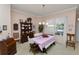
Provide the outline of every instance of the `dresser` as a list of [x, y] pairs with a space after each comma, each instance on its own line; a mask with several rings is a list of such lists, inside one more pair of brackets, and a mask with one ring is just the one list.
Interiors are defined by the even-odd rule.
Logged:
[[0, 55], [12, 55], [16, 53], [17, 52], [16, 47], [16, 40], [15, 42], [14, 38], [8, 38], [8, 39], [1, 41], [0, 42]]

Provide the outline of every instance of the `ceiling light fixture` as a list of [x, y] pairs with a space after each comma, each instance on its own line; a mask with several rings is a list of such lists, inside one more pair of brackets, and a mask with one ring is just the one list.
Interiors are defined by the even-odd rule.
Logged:
[[79, 21], [79, 18], [76, 20]]
[[44, 9], [45, 5], [45, 4], [43, 4], [42, 6]]

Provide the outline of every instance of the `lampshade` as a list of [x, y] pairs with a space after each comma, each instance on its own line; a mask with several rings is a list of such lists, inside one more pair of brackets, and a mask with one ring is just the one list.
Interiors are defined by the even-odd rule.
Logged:
[[39, 22], [39, 26], [40, 25], [43, 23]]
[[48, 25], [48, 23], [45, 24]]
[[79, 21], [79, 18], [76, 20]]

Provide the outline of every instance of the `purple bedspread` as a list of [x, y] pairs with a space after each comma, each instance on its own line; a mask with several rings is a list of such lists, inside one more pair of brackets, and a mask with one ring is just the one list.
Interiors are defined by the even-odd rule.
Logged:
[[43, 48], [47, 48], [49, 46], [51, 46], [49, 45], [55, 42], [55, 37], [54, 36], [50, 36], [46, 37], [38, 36], [40, 37], [33, 38], [34, 43], [38, 44], [40, 49], [41, 49], [42, 52]]

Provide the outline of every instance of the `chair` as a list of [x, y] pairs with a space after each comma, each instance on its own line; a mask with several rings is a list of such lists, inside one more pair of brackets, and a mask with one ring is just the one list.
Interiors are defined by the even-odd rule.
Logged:
[[68, 34], [67, 35], [66, 47], [69, 46], [73, 47], [75, 51], [75, 34], [66, 33]]
[[30, 52], [31, 50], [33, 54], [35, 54], [39, 52], [39, 49], [38, 44], [32, 43], [34, 44], [30, 44]]
[[29, 38], [34, 38], [34, 33], [32, 32], [29, 33]]

